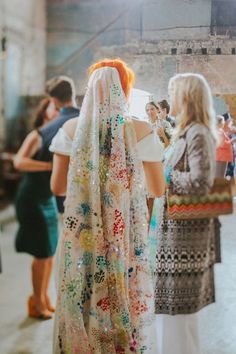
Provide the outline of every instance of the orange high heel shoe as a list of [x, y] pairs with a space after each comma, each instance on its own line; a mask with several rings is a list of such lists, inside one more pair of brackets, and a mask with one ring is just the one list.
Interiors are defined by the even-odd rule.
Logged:
[[28, 300], [28, 316], [34, 318], [35, 318], [43, 320], [47, 320], [52, 318], [52, 313], [46, 310], [42, 311], [39, 311], [36, 306], [34, 301], [33, 296], [30, 296]]
[[52, 305], [50, 300], [48, 296], [45, 297], [45, 298], [47, 309], [51, 312], [55, 312], [56, 309], [55, 306]]

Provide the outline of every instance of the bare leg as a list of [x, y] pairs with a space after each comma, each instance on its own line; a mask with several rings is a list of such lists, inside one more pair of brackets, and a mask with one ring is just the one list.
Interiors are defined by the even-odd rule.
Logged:
[[53, 256], [46, 259], [48, 260], [47, 261], [46, 268], [44, 282], [44, 293], [46, 305], [48, 310], [54, 312], [55, 310], [56, 309], [52, 306], [48, 293], [49, 284], [52, 272], [52, 271], [54, 260]]
[[45, 276], [47, 269], [47, 258], [43, 259], [34, 258], [32, 265], [32, 275], [33, 293], [33, 297], [35, 306], [38, 312], [42, 313], [43, 314], [50, 314], [50, 313], [47, 309], [47, 307], [45, 301], [45, 293], [44, 289], [45, 285]]

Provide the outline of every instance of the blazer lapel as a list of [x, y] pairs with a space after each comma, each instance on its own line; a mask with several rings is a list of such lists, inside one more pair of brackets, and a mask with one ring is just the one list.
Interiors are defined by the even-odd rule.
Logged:
[[174, 150], [167, 163], [167, 165], [171, 166], [174, 168], [180, 160], [182, 157], [186, 149], [186, 144], [187, 146], [186, 139], [183, 137], [181, 137], [174, 145]]

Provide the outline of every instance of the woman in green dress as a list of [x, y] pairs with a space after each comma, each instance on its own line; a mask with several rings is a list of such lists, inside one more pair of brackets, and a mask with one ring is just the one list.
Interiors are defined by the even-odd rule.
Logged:
[[47, 161], [44, 155], [45, 150], [42, 142], [37, 132], [38, 128], [55, 118], [58, 114], [52, 102], [48, 99], [44, 99], [40, 103], [34, 123], [34, 130], [28, 134], [22, 145], [14, 158], [14, 165], [16, 169], [24, 172], [24, 175], [19, 186], [15, 202], [16, 214], [19, 225], [15, 244], [17, 252], [25, 252], [33, 256], [32, 269], [32, 279], [33, 293], [28, 300], [28, 315], [35, 318], [48, 319], [52, 317], [52, 314], [55, 310], [51, 304], [48, 294], [48, 287], [53, 265], [53, 259], [56, 249], [58, 236], [57, 213], [55, 199], [50, 189], [50, 179], [52, 163]]

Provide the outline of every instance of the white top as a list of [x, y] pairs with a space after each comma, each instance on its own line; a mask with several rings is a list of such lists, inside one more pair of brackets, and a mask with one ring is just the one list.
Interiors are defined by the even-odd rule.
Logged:
[[[143, 161], [150, 162], [161, 162], [163, 159], [164, 147], [159, 138], [158, 135], [153, 132], [145, 137], [137, 143], [137, 149], [139, 158]], [[53, 139], [49, 149], [51, 152], [60, 154], [70, 156], [71, 151], [72, 147], [72, 140], [61, 127], [58, 132]]]

